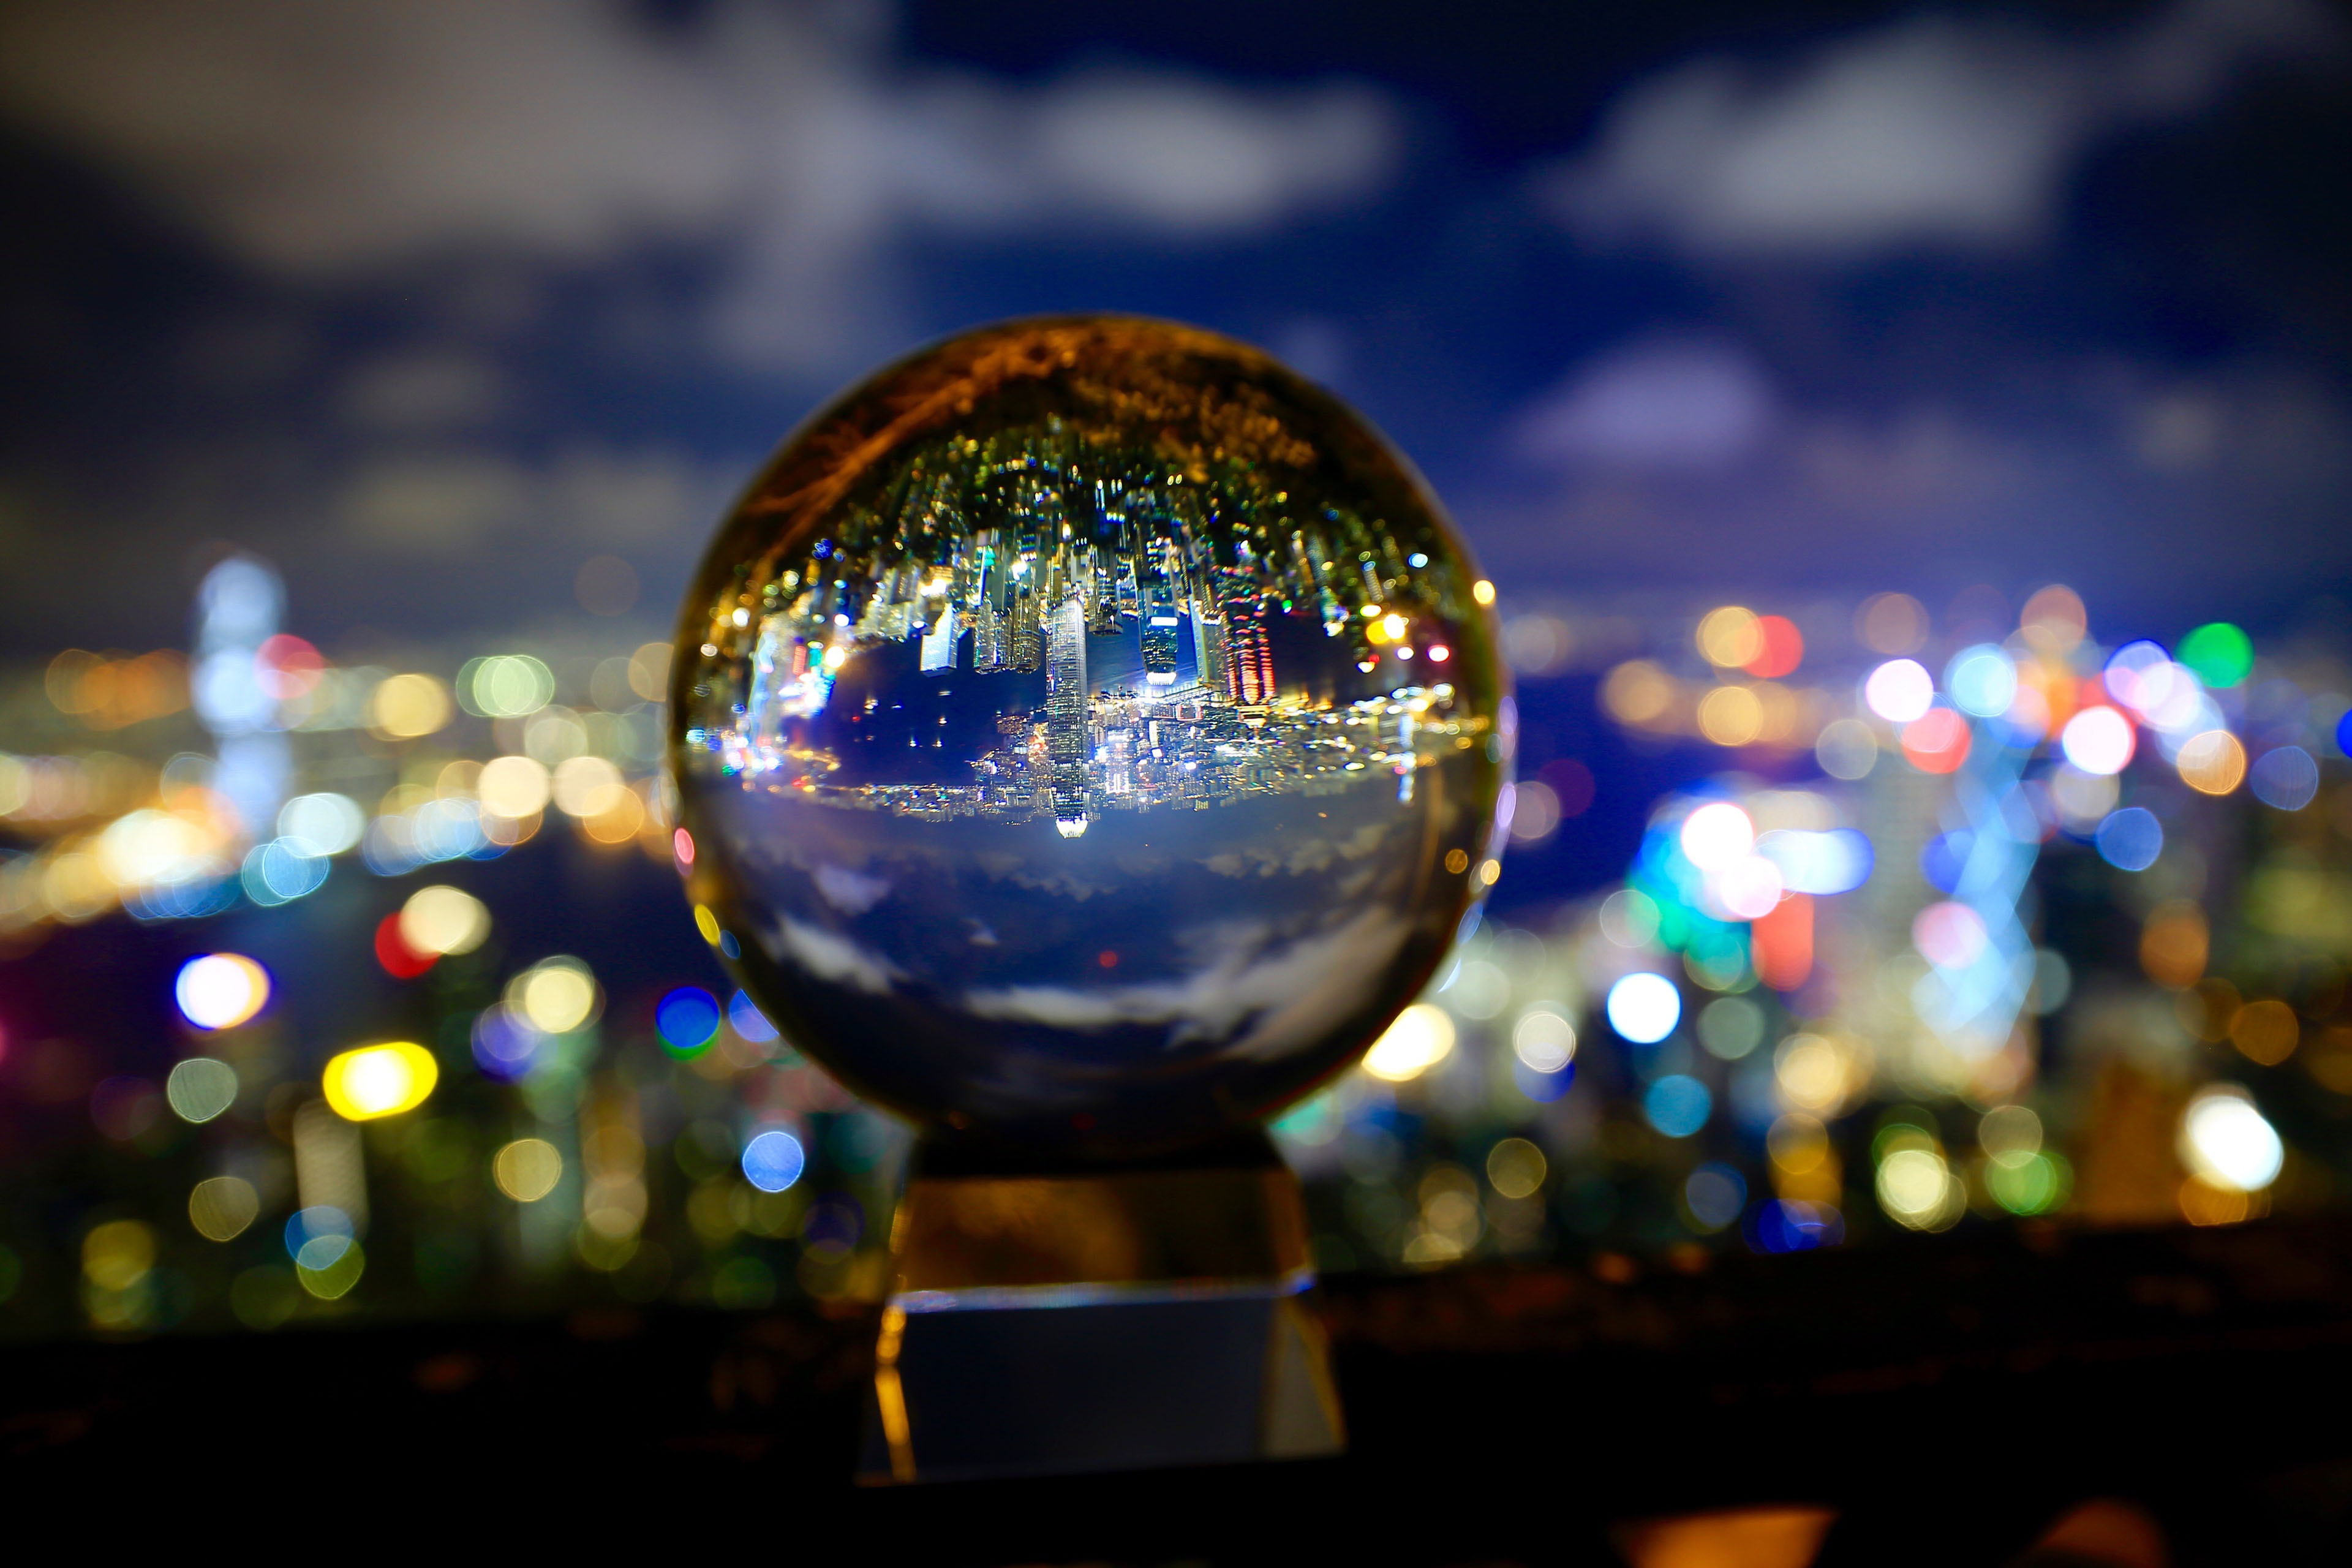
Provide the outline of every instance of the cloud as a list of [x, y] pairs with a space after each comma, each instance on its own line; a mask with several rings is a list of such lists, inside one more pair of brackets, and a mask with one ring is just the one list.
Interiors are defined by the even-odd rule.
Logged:
[[410, 434], [484, 424], [504, 412], [514, 399], [506, 374], [487, 358], [458, 348], [440, 348], [394, 353], [360, 366], [346, 381], [340, 400], [340, 411], [352, 425], [371, 432]]
[[1774, 394], [1753, 358], [1727, 345], [1696, 339], [1670, 338], [1636, 343], [1578, 370], [1557, 392], [1540, 400], [1518, 420], [1513, 444], [1519, 456], [1537, 465], [1675, 468], [1711, 468], [1748, 455], [1769, 431], [1776, 416]]
[[268, 272], [300, 280], [344, 284], [455, 259], [592, 267], [660, 245], [730, 245], [735, 264], [709, 328], [732, 352], [793, 364], [839, 349], [840, 312], [871, 289], [875, 253], [901, 233], [1009, 234], [1038, 227], [1190, 237], [1243, 234], [1377, 192], [1396, 165], [1400, 139], [1391, 106], [1371, 89], [1346, 83], [1243, 91], [1167, 72], [1097, 73], [1019, 89], [978, 77], [895, 73], [821, 12], [721, 4], [688, 23], [660, 27], [616, 0], [499, 0], [417, 5], [400, 0], [228, 0], [197, 8], [163, 0], [54, 0], [0, 12], [0, 112], [119, 169], [231, 253]]
[[874, 994], [886, 994], [905, 973], [893, 963], [847, 938], [781, 916], [770, 943], [780, 962], [793, 963], [823, 979]]
[[1070, 1029], [1100, 1029], [1120, 1025], [1171, 1025], [1170, 1045], [1226, 1040], [1246, 1023], [1247, 1032], [1225, 1048], [1241, 1057], [1278, 1054], [1335, 1024], [1361, 1004], [1361, 975], [1381, 971], [1410, 933], [1406, 921], [1391, 910], [1378, 907], [1361, 911], [1344, 926], [1279, 946], [1272, 945], [1272, 932], [1261, 926], [1239, 925], [1218, 932], [1200, 963], [1181, 980], [1082, 988], [1054, 985], [1026, 985], [971, 992], [964, 1004], [975, 1015]]
[[1538, 176], [1542, 199], [1574, 233], [1597, 244], [1657, 237], [1696, 256], [1848, 258], [1918, 246], [1998, 248], [2027, 246], [2050, 229], [2066, 175], [2094, 142], [2128, 126], [2181, 117], [2210, 105], [2249, 67], [2336, 44], [2341, 29], [2310, 0], [2180, 0], [2134, 31], [2092, 42], [2067, 41], [1995, 17], [1929, 16], [1836, 40], [1779, 70], [1721, 58], [1695, 61], [1633, 87], [1607, 113], [1594, 149]]
[[345, 481], [331, 510], [352, 538], [410, 555], [461, 555], [499, 536], [529, 532], [546, 540], [618, 549], [692, 539], [719, 513], [730, 488], [738, 482], [740, 464], [706, 464], [671, 448], [619, 451], [579, 444], [535, 465], [495, 450], [469, 447], [386, 449], [363, 459]]

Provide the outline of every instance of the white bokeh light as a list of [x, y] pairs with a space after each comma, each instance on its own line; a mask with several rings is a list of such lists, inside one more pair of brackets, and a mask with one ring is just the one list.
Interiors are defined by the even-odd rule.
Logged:
[[1612, 1028], [1625, 1039], [1639, 1044], [1656, 1044], [1672, 1033], [1679, 1021], [1682, 1005], [1679, 991], [1673, 982], [1656, 973], [1638, 973], [1623, 976], [1612, 985], [1606, 999], [1606, 1013]]
[[1685, 821], [1678, 838], [1685, 856], [1701, 872], [1717, 871], [1752, 855], [1756, 836], [1751, 819], [1740, 807], [1724, 801], [1698, 806]]
[[2284, 1144], [2275, 1130], [2242, 1089], [2231, 1085], [2216, 1085], [2199, 1092], [2183, 1115], [2178, 1148], [2182, 1159], [2195, 1173], [2215, 1186], [2241, 1192], [2256, 1192], [2269, 1186], [2277, 1177], [2284, 1163]]
[[2061, 747], [2069, 762], [2081, 772], [2095, 775], [2118, 774], [2130, 761], [2136, 746], [2132, 721], [2116, 708], [2098, 706], [2084, 710], [2069, 720], [2061, 734]]
[[1900, 658], [1887, 661], [1872, 671], [1864, 685], [1864, 700], [1873, 712], [1892, 723], [1907, 723], [1923, 716], [1932, 704], [1935, 693], [1934, 680], [1927, 670], [1915, 659]]

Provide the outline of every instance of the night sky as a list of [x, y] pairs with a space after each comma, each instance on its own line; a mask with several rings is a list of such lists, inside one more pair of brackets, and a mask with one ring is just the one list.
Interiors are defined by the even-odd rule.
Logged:
[[2104, 641], [2231, 616], [2272, 635], [2343, 626], [2351, 592], [2352, 18], [2305, 0], [1948, 8], [1722, 4], [1638, 7], [1029, 4], [871, 6], [307, 4], [83, 3], [0, 13], [0, 655], [183, 643], [192, 578], [226, 542], [267, 554], [289, 577], [291, 626], [341, 658], [475, 650], [493, 639], [590, 632], [573, 577], [591, 555], [629, 560], [645, 587], [613, 639], [658, 635], [724, 500], [796, 419], [843, 382], [934, 335], [1009, 313], [1102, 308], [1186, 318], [1268, 345], [1360, 405], [1432, 476], [1513, 605], [1699, 606], [1720, 592], [1768, 608], [1903, 588], [1937, 608], [1980, 582], [2010, 596], [2056, 578], [2082, 590]]

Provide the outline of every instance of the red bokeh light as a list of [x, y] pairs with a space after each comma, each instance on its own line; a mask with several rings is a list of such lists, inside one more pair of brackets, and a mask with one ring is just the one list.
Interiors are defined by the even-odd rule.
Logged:
[[1760, 652], [1742, 668], [1748, 675], [1760, 679], [1780, 679], [1794, 672], [1801, 663], [1804, 650], [1803, 637], [1795, 625], [1786, 617], [1768, 615], [1758, 618], [1756, 628], [1760, 643]]

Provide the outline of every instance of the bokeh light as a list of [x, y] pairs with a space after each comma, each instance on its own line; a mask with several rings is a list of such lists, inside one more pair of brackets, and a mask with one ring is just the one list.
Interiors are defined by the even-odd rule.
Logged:
[[2225, 730], [2216, 729], [2197, 733], [2181, 744], [2174, 763], [2183, 781], [2194, 789], [2210, 795], [2226, 795], [2236, 789], [2246, 774], [2247, 764], [2244, 748], [2236, 736]]
[[1915, 653], [1927, 640], [1930, 624], [1926, 611], [1917, 600], [1902, 593], [1884, 593], [1865, 600], [1857, 610], [1854, 625], [1858, 639], [1867, 647], [1885, 656]]
[[1765, 640], [1756, 615], [1743, 606], [1727, 605], [1709, 612], [1699, 622], [1695, 637], [1699, 653], [1711, 664], [1721, 669], [1740, 668], [1758, 659], [1765, 652]]
[[562, 1179], [564, 1163], [555, 1146], [541, 1138], [525, 1138], [511, 1142], [499, 1148], [492, 1159], [493, 1180], [501, 1193], [516, 1202], [526, 1204], [540, 1202], [554, 1191]]
[[2195, 672], [2207, 687], [2221, 690], [2240, 685], [2252, 670], [2253, 651], [2250, 638], [2240, 627], [2224, 621], [2198, 626], [2182, 638], [2179, 650], [2179, 661]]
[[744, 992], [737, 990], [727, 1004], [727, 1017], [730, 1025], [741, 1038], [756, 1044], [763, 1044], [779, 1039], [779, 1031]]
[[1951, 709], [1933, 707], [1901, 730], [1900, 742], [1906, 761], [1923, 773], [1943, 775], [1957, 771], [1967, 759], [1971, 746], [1971, 730], [1964, 718]]
[[744, 1179], [760, 1191], [772, 1193], [785, 1191], [800, 1179], [805, 1166], [805, 1153], [800, 1141], [786, 1130], [770, 1129], [751, 1137], [742, 1150], [740, 1162]]
[[268, 973], [253, 960], [236, 953], [215, 953], [190, 960], [179, 969], [174, 984], [174, 999], [184, 1019], [198, 1028], [215, 1031], [241, 1025], [255, 1017], [268, 1002], [271, 987]]
[[578, 959], [559, 955], [544, 960], [516, 976], [508, 988], [507, 1004], [542, 1034], [553, 1035], [570, 1034], [593, 1022], [601, 1009], [602, 993], [588, 967]]
[[1722, 1230], [1737, 1222], [1746, 1208], [1747, 1181], [1735, 1167], [1718, 1162], [1700, 1165], [1685, 1180], [1683, 1190], [1684, 1203], [1691, 1217], [1706, 1231]]
[[1513, 1051], [1517, 1059], [1537, 1073], [1558, 1073], [1574, 1058], [1578, 1042], [1576, 1030], [1561, 1010], [1540, 1004], [1522, 1013], [1512, 1032]]
[[2146, 871], [2158, 860], [2164, 846], [2164, 831], [2158, 819], [2144, 807], [2126, 807], [2111, 813], [2098, 825], [2094, 840], [2102, 858], [2120, 869], [2131, 872]]
[[251, 1184], [237, 1176], [216, 1176], [198, 1182], [191, 1190], [187, 1206], [191, 1226], [208, 1240], [226, 1243], [243, 1234], [259, 1215], [259, 1194]]
[[2261, 1191], [2274, 1183], [2284, 1164], [2284, 1145], [2277, 1132], [2243, 1089], [2234, 1085], [2211, 1085], [2197, 1093], [2182, 1114], [2178, 1148], [2182, 1161], [2195, 1175], [2222, 1189], [2244, 1193]]
[[1864, 682], [1864, 699], [1870, 710], [1889, 722], [1901, 724], [1914, 721], [1928, 711], [1936, 692], [1933, 679], [1924, 666], [1910, 658], [1897, 658], [1885, 662], [1873, 670]]
[[185, 1059], [175, 1065], [166, 1080], [166, 1100], [175, 1113], [189, 1123], [202, 1123], [217, 1118], [234, 1103], [240, 1088], [236, 1069], [226, 1062], [203, 1056]]
[[1746, 812], [1727, 802], [1714, 802], [1697, 807], [1685, 819], [1677, 837], [1685, 858], [1701, 872], [1718, 870], [1749, 856], [1755, 845], [1754, 826]]
[[384, 738], [397, 740], [413, 739], [437, 732], [448, 723], [453, 713], [446, 689], [431, 676], [412, 673], [393, 676], [380, 683], [370, 698], [368, 710], [371, 731]]
[[1748, 675], [1763, 679], [1779, 679], [1794, 673], [1801, 665], [1806, 647], [1800, 628], [1784, 616], [1769, 615], [1758, 617], [1757, 629], [1760, 644], [1759, 652], [1741, 667]]
[[2083, 773], [2096, 775], [2115, 775], [2129, 763], [2135, 750], [2135, 732], [2130, 720], [2116, 708], [2101, 705], [2084, 709], [2069, 719], [2061, 733], [2061, 747], [2068, 762]]
[[329, 1060], [321, 1073], [321, 1090], [331, 1108], [348, 1121], [360, 1121], [397, 1114], [423, 1104], [438, 1082], [439, 1068], [432, 1053], [411, 1042], [389, 1042], [342, 1052]]
[[1507, 1137], [1498, 1141], [1489, 1152], [1486, 1163], [1488, 1181], [1499, 1196], [1514, 1200], [1527, 1199], [1540, 1191], [1549, 1173], [1549, 1163], [1540, 1146], [1525, 1138]]
[[400, 939], [412, 952], [437, 956], [473, 952], [490, 935], [490, 910], [481, 900], [463, 889], [438, 884], [415, 889], [400, 907]]
[[1876, 763], [1879, 752], [1878, 742], [1868, 725], [1857, 719], [1839, 719], [1824, 726], [1816, 740], [1815, 755], [1822, 768], [1830, 777], [1853, 783], [1866, 777]]
[[1947, 663], [1944, 683], [1957, 707], [1964, 713], [1981, 718], [1994, 717], [2009, 711], [2020, 689], [2016, 663], [2005, 650], [1991, 644], [1978, 644], [1958, 653]]
[[1712, 1112], [1714, 1098], [1706, 1086], [1695, 1078], [1683, 1074], [1668, 1074], [1658, 1079], [1644, 1091], [1642, 1101], [1643, 1115], [1653, 1128], [1668, 1138], [1690, 1137], [1705, 1126]]
[[661, 997], [656, 1007], [656, 1029], [666, 1050], [676, 1056], [691, 1056], [707, 1048], [716, 1037], [722, 1012], [715, 996], [701, 987], [689, 985], [675, 988]]
[[1442, 1008], [1427, 1003], [1416, 1003], [1405, 1008], [1373, 1045], [1361, 1062], [1366, 1073], [1388, 1082], [1409, 1082], [1446, 1058], [1454, 1047], [1456, 1031], [1452, 1016]]
[[1681, 1016], [1682, 1004], [1678, 988], [1664, 975], [1643, 972], [1624, 975], [1611, 985], [1604, 1008], [1612, 1029], [1624, 1039], [1638, 1044], [1655, 1044], [1673, 1033]]
[[2315, 762], [2302, 746], [2284, 745], [2266, 752], [2254, 761], [2248, 773], [2249, 786], [2255, 796], [2266, 805], [2282, 811], [2300, 811], [2314, 800], [2319, 784], [2319, 772]]

